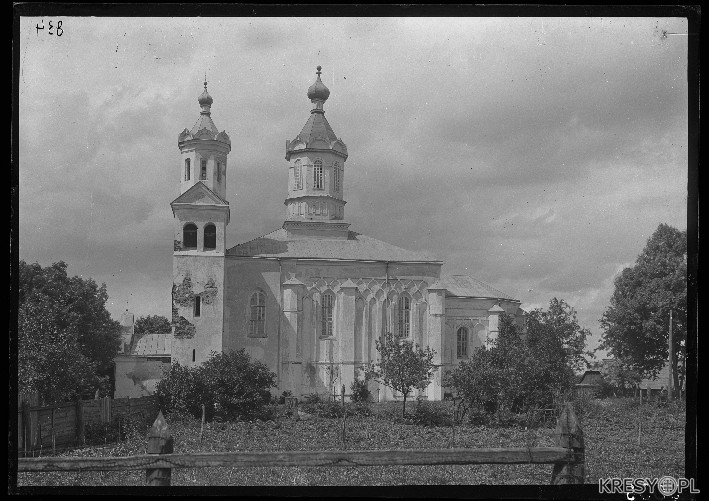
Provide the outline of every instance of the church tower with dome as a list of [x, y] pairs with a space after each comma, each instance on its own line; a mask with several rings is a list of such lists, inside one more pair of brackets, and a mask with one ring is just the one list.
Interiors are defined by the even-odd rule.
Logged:
[[[344, 384], [347, 398], [352, 380], [363, 377], [362, 366], [377, 359], [376, 340], [388, 332], [435, 351], [436, 372], [430, 385], [412, 395], [440, 401], [445, 393], [444, 374], [472, 355], [473, 350], [495, 338], [501, 313], [511, 314], [523, 326], [524, 313], [517, 300], [471, 276], [442, 276], [442, 261], [426, 252], [408, 250], [352, 230], [345, 218], [345, 165], [349, 150], [326, 120], [324, 107], [331, 93], [321, 80], [322, 68], [318, 65], [315, 81], [306, 92], [312, 107], [303, 129], [291, 140], [286, 140], [287, 190], [285, 218], [281, 227], [227, 249], [225, 234], [231, 210], [227, 198], [227, 157], [232, 147], [227, 133], [218, 131], [210, 115], [213, 101], [206, 88], [198, 100], [201, 110], [197, 123], [177, 137], [180, 151], [179, 196], [171, 203], [175, 220], [175, 232], [172, 300], [174, 336], [172, 359], [184, 365], [199, 365], [213, 352], [243, 349], [253, 358], [266, 364], [277, 376], [277, 395], [289, 390], [295, 397], [315, 393], [338, 393]], [[373, 396], [382, 401], [403, 398], [391, 389], [369, 382]]]

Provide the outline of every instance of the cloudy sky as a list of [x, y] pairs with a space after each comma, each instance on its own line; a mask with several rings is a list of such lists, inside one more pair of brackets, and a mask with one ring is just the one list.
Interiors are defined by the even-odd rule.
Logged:
[[68, 272], [107, 283], [113, 317], [128, 307], [138, 315], [169, 315], [172, 268], [172, 215], [169, 203], [177, 196], [181, 164], [176, 136], [196, 122], [205, 71], [213, 99], [212, 118], [232, 139], [227, 194], [233, 211], [227, 239], [230, 246], [278, 229], [284, 220], [287, 183], [285, 140], [295, 138], [308, 118], [311, 105], [305, 94], [319, 64], [331, 93], [324, 110], [332, 127], [348, 146], [345, 183], [346, 215], [352, 229], [405, 248], [431, 252], [445, 261], [444, 273], [473, 275], [520, 299], [524, 308], [546, 307], [552, 297], [563, 298], [578, 310], [580, 323], [593, 331], [592, 348], [600, 335], [598, 321], [609, 301], [616, 273], [632, 263], [660, 222], [686, 229], [688, 114], [686, 19], [672, 18], [77, 18], [62, 18], [62, 37], [35, 30], [40, 18], [21, 19], [19, 109], [19, 258], [44, 265], [61, 260], [68, 262]]

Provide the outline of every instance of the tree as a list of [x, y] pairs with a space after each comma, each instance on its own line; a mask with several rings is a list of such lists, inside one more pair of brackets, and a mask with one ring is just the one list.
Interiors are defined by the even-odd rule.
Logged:
[[376, 340], [376, 348], [379, 354], [379, 362], [371, 364], [365, 368], [365, 376], [376, 381], [404, 395], [402, 415], [405, 415], [405, 406], [408, 395], [415, 389], [424, 389], [429, 385], [434, 371], [433, 357], [435, 352], [428, 347], [421, 349], [418, 344], [403, 339], [395, 338], [393, 334], [387, 332], [382, 340]]
[[157, 315], [154, 316], [149, 315], [145, 316], [142, 316], [137, 319], [134, 326], [134, 330], [135, 334], [142, 334], [149, 333], [153, 334], [166, 333], [171, 333], [172, 329], [171, 322], [166, 317]]
[[20, 390], [24, 392], [40, 391], [45, 400], [55, 401], [59, 398], [99, 389], [105, 393], [109, 390], [109, 380], [113, 375], [113, 359], [120, 345], [120, 324], [111, 318], [105, 307], [108, 297], [105, 285], [98, 286], [93, 280], [67, 276], [65, 262], [59, 262], [44, 268], [36, 263], [29, 265], [21, 260], [19, 264], [19, 320], [18, 324], [19, 376]]
[[604, 360], [603, 363], [596, 365], [602, 374], [602, 393], [607, 394], [616, 394], [619, 392], [624, 393], [633, 388], [642, 380], [641, 374], [634, 370], [625, 366], [618, 360]]
[[672, 312], [673, 346], [674, 356], [670, 363], [673, 368], [674, 388], [679, 388], [680, 371], [683, 366], [684, 350], [687, 333], [687, 239], [686, 230], [681, 231], [665, 224], [660, 224], [637, 259], [634, 266], [625, 268], [615, 280], [615, 287], [610, 303], [600, 321], [604, 332], [598, 349], [606, 349], [610, 355], [621, 361], [624, 365], [646, 376], [656, 376], [669, 359], [668, 343], [670, 311]]
[[455, 388], [457, 393], [464, 398], [467, 404], [487, 413], [512, 411], [517, 412], [533, 408], [545, 407], [552, 403], [555, 396], [568, 390], [573, 386], [574, 366], [582, 364], [586, 338], [588, 331], [577, 324], [575, 311], [562, 300], [553, 298], [547, 311], [537, 309], [527, 314], [527, 332], [524, 336], [513, 318], [505, 313], [500, 316], [499, 333], [489, 348], [481, 347], [475, 350], [470, 361], [460, 363], [450, 376], [446, 384]]

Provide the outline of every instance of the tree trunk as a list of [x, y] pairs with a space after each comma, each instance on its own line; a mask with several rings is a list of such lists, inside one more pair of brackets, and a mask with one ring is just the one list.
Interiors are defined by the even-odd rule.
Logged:
[[402, 417], [405, 417], [405, 410], [407, 395], [407, 393], [403, 393], [404, 398], [403, 402], [403, 406]]

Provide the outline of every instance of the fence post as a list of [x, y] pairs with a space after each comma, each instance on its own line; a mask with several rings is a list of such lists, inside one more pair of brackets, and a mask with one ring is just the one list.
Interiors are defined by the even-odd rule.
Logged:
[[29, 410], [29, 406], [27, 401], [23, 399], [22, 404], [22, 419], [23, 441], [23, 445], [26, 457], [28, 441], [30, 443], [30, 447], [32, 447], [32, 433], [31, 420]]
[[584, 484], [584, 446], [583, 433], [579, 423], [578, 419], [573, 410], [571, 402], [567, 402], [558, 419], [557, 426], [555, 432], [555, 446], [573, 449], [574, 453], [574, 458], [570, 461], [560, 462], [553, 465], [551, 485], [566, 484]]
[[[170, 433], [166, 422], [161, 411], [160, 411], [152, 427], [148, 433], [147, 454], [169, 454], [173, 452], [173, 439]], [[146, 485], [153, 486], [170, 486], [171, 480], [171, 468], [146, 468]]]

